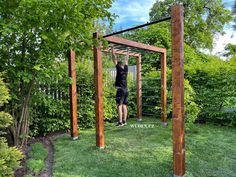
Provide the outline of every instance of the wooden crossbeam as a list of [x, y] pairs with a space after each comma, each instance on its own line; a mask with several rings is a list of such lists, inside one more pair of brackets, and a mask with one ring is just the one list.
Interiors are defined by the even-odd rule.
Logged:
[[166, 49], [165, 48], [161, 48], [154, 46], [141, 43], [137, 42], [122, 38], [114, 36], [108, 36], [110, 37], [105, 37], [106, 40], [110, 43], [121, 45], [126, 45], [124, 46], [132, 47], [145, 50], [152, 51], [152, 52], [165, 53], [166, 51]]

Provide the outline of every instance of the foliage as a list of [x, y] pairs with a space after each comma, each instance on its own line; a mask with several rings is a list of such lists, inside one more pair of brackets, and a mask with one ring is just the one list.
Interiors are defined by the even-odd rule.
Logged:
[[[39, 90], [36, 91], [33, 97], [34, 107], [33, 105], [32, 116], [33, 118], [31, 127], [31, 131], [32, 135], [45, 134], [59, 130], [70, 130], [70, 108], [68, 87], [71, 80], [67, 79], [68, 71], [67, 63], [61, 63], [54, 66], [54, 77], [49, 79], [40, 81], [38, 84]], [[93, 63], [89, 60], [80, 61], [78, 58], [76, 67], [77, 73], [77, 89], [78, 111], [78, 122], [80, 128], [92, 127], [94, 123], [94, 119], [95, 115], [94, 110], [94, 98]]]
[[[23, 158], [23, 156], [22, 154], [17, 148], [13, 147], [8, 147], [6, 140], [4, 137], [0, 137], [0, 177], [9, 177], [13, 176], [14, 170], [18, 168], [19, 166], [19, 160]], [[4, 83], [2, 78], [2, 74], [0, 74], [0, 104], [1, 108], [5, 103], [7, 103], [10, 98], [10, 96], [8, 92], [8, 90], [5, 83]], [[2, 130], [6, 128], [11, 124], [12, 124], [12, 116], [9, 114], [4, 112], [0, 112], [0, 136], [5, 133]]]
[[229, 57], [235, 57], [236, 55], [236, 45], [230, 43], [226, 45], [224, 49], [225, 49], [226, 52], [225, 52], [224, 56]]
[[[142, 76], [142, 110], [145, 116], [145, 113], [150, 114], [160, 115], [161, 113], [161, 95], [160, 72], [155, 71], [151, 71], [146, 73]], [[160, 117], [159, 115], [158, 117]], [[168, 101], [169, 103], [169, 100]]]
[[88, 60], [89, 61], [85, 60], [84, 62], [78, 61], [77, 68], [77, 76], [78, 96], [78, 119], [80, 127], [84, 128], [93, 127], [95, 122], [95, 100], [94, 102], [95, 95], [94, 97], [95, 92], [94, 83], [93, 66], [93, 62]]
[[45, 79], [52, 78], [54, 74], [54, 68], [55, 62], [64, 61], [66, 53], [70, 49], [74, 49], [81, 55], [92, 48], [93, 40], [91, 37], [92, 32], [96, 29], [95, 23], [96, 19], [112, 21], [112, 15], [108, 10], [111, 6], [112, 0], [67, 1], [63, 0], [56, 1], [52, 0], [43, 1], [33, 0], [26, 0], [22, 1], [16, 0], [4, 0], [0, 2], [0, 23], [1, 27], [0, 34], [0, 58], [1, 62], [0, 71], [6, 71], [6, 79], [9, 84], [10, 91], [12, 96], [11, 104], [9, 104], [7, 110], [11, 110], [15, 122], [11, 128], [11, 132], [14, 138], [15, 144], [19, 146], [25, 143], [28, 136], [30, 121], [30, 117], [31, 99], [34, 91], [38, 89], [34, 85], [39, 81]]
[[200, 62], [195, 65], [190, 65], [186, 66], [186, 77], [190, 82], [196, 93], [196, 103], [201, 107], [201, 111], [199, 115], [199, 120], [209, 121], [220, 124], [227, 125], [236, 125], [236, 119], [235, 115], [236, 111], [236, 94], [235, 89], [236, 91], [235, 81], [236, 83], [235, 77], [236, 73], [235, 66], [235, 62], [227, 62], [217, 58], [213, 56], [202, 55], [204, 62]]
[[149, 13], [151, 22], [164, 17], [170, 16], [171, 12], [170, 8], [173, 4], [182, 3], [184, 7], [185, 31], [185, 42], [192, 47], [197, 48], [213, 48], [213, 39], [215, 34], [219, 33], [223, 33], [223, 29], [224, 25], [231, 21], [232, 18], [230, 10], [227, 10], [221, 0], [214, 0], [210, 1], [200, 0], [164, 0], [166, 1], [157, 0], [151, 9], [150, 13]]
[[[114, 84], [114, 78], [112, 78], [110, 71], [110, 70], [105, 68], [104, 71], [105, 69], [103, 76], [103, 81], [104, 85], [103, 89], [104, 95], [103, 97], [104, 101], [104, 119], [107, 120], [111, 120], [118, 117], [117, 114], [116, 102], [115, 100], [116, 94], [116, 90]], [[114, 67], [114, 65], [111, 66]]]
[[[143, 106], [143, 112], [149, 113], [157, 115], [160, 115], [161, 111], [161, 100], [160, 96], [161, 96], [160, 75], [160, 71], [150, 71], [145, 74], [143, 78], [143, 92], [142, 90], [143, 95], [147, 96], [147, 98], [143, 98], [143, 104], [146, 105], [152, 105], [155, 107], [147, 107]], [[196, 94], [194, 90], [189, 83], [189, 81], [185, 79], [184, 82], [184, 87], [185, 91], [184, 93], [185, 115], [185, 122], [188, 129], [196, 120], [200, 111], [200, 107], [197, 104], [195, 100]], [[168, 68], [167, 73], [167, 115], [169, 118], [172, 112], [172, 86], [171, 88], [172, 82], [172, 77], [171, 79], [172, 73]]]
[[15, 169], [19, 168], [19, 160], [23, 158], [23, 156], [21, 152], [15, 147], [10, 147], [8, 146], [5, 138], [0, 137], [0, 177], [9, 177], [13, 176], [14, 172]]
[[195, 100], [196, 94], [192, 87], [189, 83], [189, 81], [185, 79], [184, 82], [184, 96], [185, 114], [185, 119], [186, 127], [190, 129], [194, 122], [196, 121], [201, 110], [199, 106], [197, 104]]
[[43, 146], [42, 143], [40, 143], [30, 144], [31, 150], [29, 154], [29, 158], [26, 163], [27, 168], [29, 169], [31, 173], [38, 175], [45, 167], [45, 158], [46, 160], [48, 153], [44, 146], [43, 148]]
[[59, 130], [65, 130], [69, 129], [70, 125], [69, 112], [69, 98], [68, 87], [70, 83], [68, 76], [68, 70], [67, 63], [55, 63], [51, 70], [54, 70], [54, 75], [51, 77], [46, 79], [42, 79], [35, 83], [35, 87], [38, 88], [34, 93], [32, 97], [32, 103], [33, 103], [30, 116], [31, 116], [30, 135], [44, 135], [50, 132], [53, 132]]

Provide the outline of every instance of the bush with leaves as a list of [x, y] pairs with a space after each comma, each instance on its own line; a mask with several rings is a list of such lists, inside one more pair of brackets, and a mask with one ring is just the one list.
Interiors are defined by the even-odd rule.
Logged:
[[53, 77], [48, 76], [39, 80], [35, 85], [36, 88], [38, 88], [34, 93], [32, 97], [31, 105], [30, 118], [31, 116], [30, 135], [34, 136], [39, 134], [44, 135], [50, 132], [53, 132], [59, 130], [65, 130], [69, 129], [70, 125], [69, 112], [69, 95], [68, 88], [70, 81], [68, 77], [68, 71], [66, 63], [59, 62], [55, 62], [54, 66], [50, 69], [54, 73]]
[[196, 94], [194, 90], [191, 85], [190, 85], [188, 80], [185, 79], [184, 82], [184, 97], [185, 113], [185, 117], [186, 127], [189, 128], [190, 128], [197, 119], [201, 109], [200, 108], [195, 101], [196, 97]]
[[[8, 146], [5, 138], [1, 136], [6, 133], [3, 130], [12, 124], [12, 116], [9, 114], [4, 112], [0, 112], [0, 173], [0, 177], [9, 177], [13, 176], [14, 172], [14, 170], [18, 168], [19, 166], [19, 160], [23, 158], [23, 156], [21, 152], [15, 147], [10, 147]], [[2, 75], [0, 75], [0, 107], [1, 107], [6, 103], [7, 103], [10, 97], [9, 96], [8, 90], [4, 82], [3, 83]]]
[[196, 103], [201, 107], [201, 111], [199, 115], [199, 119], [203, 121], [213, 122], [218, 124], [227, 125], [236, 125], [236, 84], [235, 86], [236, 80], [236, 62], [232, 61], [228, 62], [220, 59], [214, 56], [202, 55], [202, 62], [197, 63], [194, 65], [189, 65], [185, 68], [187, 69], [186, 76], [190, 82], [194, 89], [196, 93]]
[[[157, 115], [161, 115], [161, 96], [160, 75], [160, 71], [150, 71], [152, 72], [148, 72], [144, 75], [143, 80], [145, 80], [143, 83], [143, 95], [148, 96], [154, 96], [153, 98], [149, 97], [144, 100], [143, 99], [143, 104], [151, 105], [155, 106], [150, 108], [143, 107], [143, 111], [149, 113]], [[185, 90], [184, 94], [185, 114], [185, 122], [188, 128], [189, 127], [196, 121], [196, 120], [200, 111], [200, 107], [197, 104], [195, 100], [196, 94], [194, 90], [189, 83], [189, 81], [185, 79], [184, 82], [184, 86]], [[172, 80], [171, 76], [172, 74], [171, 70], [167, 69], [167, 116], [171, 118], [172, 108], [172, 92], [171, 90], [172, 86], [171, 80]]]
[[93, 66], [93, 62], [90, 60], [86, 60], [84, 61], [78, 61], [77, 64], [77, 76], [78, 104], [78, 120], [80, 128], [86, 128], [93, 127], [95, 122], [95, 100], [94, 102], [95, 95], [94, 97], [95, 92], [94, 83]]
[[[70, 83], [70, 79], [66, 79], [68, 75], [68, 70], [67, 63], [61, 63], [54, 66], [54, 77], [45, 79], [41, 81], [37, 84], [39, 88], [35, 93], [33, 97], [32, 123], [31, 127], [31, 131], [32, 135], [45, 134], [59, 130], [70, 130], [70, 111], [69, 92], [68, 88]], [[77, 89], [78, 111], [78, 120], [79, 128], [83, 128], [92, 127], [94, 124], [94, 119], [95, 115], [94, 110], [94, 95], [93, 64], [90, 60], [83, 61], [77, 60], [76, 71], [77, 69]]]

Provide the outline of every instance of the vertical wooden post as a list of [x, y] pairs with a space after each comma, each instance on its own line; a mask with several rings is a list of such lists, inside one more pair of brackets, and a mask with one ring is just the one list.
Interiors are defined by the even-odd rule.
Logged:
[[166, 52], [162, 53], [161, 54], [161, 120], [162, 124], [166, 126], [167, 125], [166, 114]]
[[73, 78], [72, 79], [72, 83], [69, 88], [70, 96], [70, 117], [71, 127], [71, 136], [73, 139], [74, 140], [78, 139], [78, 133], [77, 116], [77, 104], [76, 81], [76, 67], [75, 56], [75, 52], [71, 50], [70, 49], [68, 63], [69, 77]]
[[[96, 124], [96, 146], [100, 148], [104, 148], [104, 122], [103, 103], [103, 91], [102, 72], [102, 55], [101, 46], [96, 47], [95, 45], [93, 50], [94, 52], [94, 76], [95, 94], [95, 106]], [[99, 35], [96, 31], [93, 35], [94, 40], [95, 39], [98, 39]]]
[[184, 176], [185, 172], [185, 150], [184, 115], [184, 27], [183, 6], [179, 5], [172, 6], [172, 15], [171, 13], [172, 19], [171, 26], [172, 32], [172, 92], [173, 96], [172, 101], [173, 110], [172, 114], [173, 118], [173, 166], [174, 176], [179, 177]]
[[136, 60], [136, 79], [137, 95], [137, 120], [140, 121], [142, 120], [142, 83], [141, 78], [142, 80], [141, 69], [141, 55], [139, 55]]

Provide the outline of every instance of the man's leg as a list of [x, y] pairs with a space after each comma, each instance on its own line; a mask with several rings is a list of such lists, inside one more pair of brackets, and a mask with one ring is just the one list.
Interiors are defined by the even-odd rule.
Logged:
[[122, 126], [122, 105], [121, 103], [122, 99], [121, 101], [122, 95], [121, 89], [117, 89], [116, 98], [117, 110], [119, 117], [119, 121], [116, 126]]
[[126, 126], [127, 116], [127, 111], [128, 97], [128, 90], [126, 89], [124, 89], [124, 94], [123, 107], [122, 105], [123, 111], [124, 119], [124, 123]]
[[127, 119], [127, 105], [123, 104], [122, 107], [123, 107], [124, 121], [125, 123]]
[[117, 106], [119, 117], [119, 122], [122, 123], [122, 104], [118, 105]]

